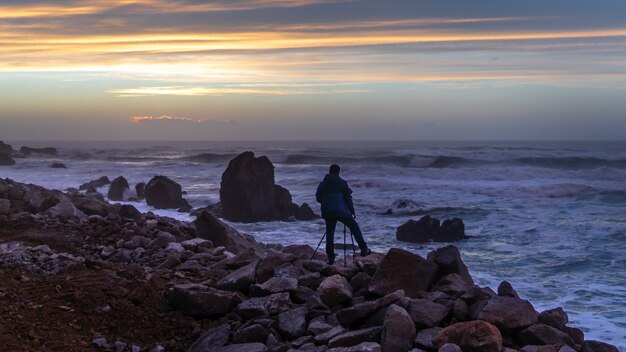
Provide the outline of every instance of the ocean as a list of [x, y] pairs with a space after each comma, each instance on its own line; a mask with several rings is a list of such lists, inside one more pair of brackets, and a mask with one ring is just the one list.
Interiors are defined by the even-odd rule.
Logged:
[[[59, 157], [35, 156], [17, 160], [17, 166], [0, 168], [1, 177], [63, 190], [106, 175], [111, 179], [120, 175], [127, 178], [131, 186], [159, 174], [171, 177], [182, 185], [192, 206], [201, 207], [218, 202], [221, 175], [231, 158], [243, 151], [252, 150], [258, 156], [266, 154], [275, 165], [276, 182], [290, 190], [296, 203], [308, 202], [319, 214], [319, 206], [315, 201], [315, 190], [332, 162], [342, 165], [342, 176], [352, 187], [358, 221], [371, 248], [383, 252], [392, 247], [404, 248], [425, 256], [431, 250], [446, 244], [421, 245], [398, 242], [395, 238], [396, 228], [410, 219], [417, 219], [426, 214], [442, 219], [457, 217], [463, 219], [469, 239], [456, 243], [477, 284], [495, 287], [503, 280], [509, 281], [522, 297], [530, 300], [538, 311], [561, 306], [569, 313], [570, 325], [584, 329], [587, 338], [611, 342], [626, 352], [626, 142], [443, 142], [430, 142], [90, 142], [77, 143], [59, 142], [36, 143], [10, 142], [16, 149], [23, 145], [58, 147]], [[240, 231], [254, 235], [262, 243], [306, 243], [316, 246], [324, 232], [323, 220], [304, 222], [265, 222], [250, 224], [232, 224]], [[143, 211], [153, 210], [157, 213], [185, 220], [191, 220], [190, 215], [173, 211], [156, 211], [142, 203], [131, 203]], [[62, 162], [68, 169], [54, 169], [47, 167], [53, 162]], [[337, 242], [341, 240], [342, 227], [338, 227]], [[390, 208], [394, 215], [382, 215]]]

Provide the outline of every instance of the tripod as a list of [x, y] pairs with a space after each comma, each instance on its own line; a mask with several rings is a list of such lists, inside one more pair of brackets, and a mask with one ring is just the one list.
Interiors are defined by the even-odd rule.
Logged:
[[[344, 223], [344, 232], [343, 230], [344, 236], [344, 244], [343, 248], [344, 252], [344, 267], [346, 267], [346, 256], [347, 258], [346, 251], [346, 246], [347, 248], [346, 241], [346, 226]], [[320, 240], [313, 254], [310, 259], [311, 260], [313, 259], [317, 252], [320, 246], [327, 234], [327, 232], [325, 232], [323, 236]], [[353, 257], [356, 255], [354, 243], [354, 238], [352, 232], [353, 231], [350, 231], [352, 246], [353, 253]]]

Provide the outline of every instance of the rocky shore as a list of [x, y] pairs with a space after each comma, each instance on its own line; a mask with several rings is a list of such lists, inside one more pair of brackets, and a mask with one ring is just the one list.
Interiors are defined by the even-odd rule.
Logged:
[[314, 249], [306, 245], [258, 244], [252, 236], [241, 234], [208, 211], [200, 212], [195, 221], [188, 223], [150, 213], [142, 214], [130, 205], [110, 204], [96, 194], [67, 193], [0, 179], [0, 338], [7, 351], [336, 351], [440, 351], [489, 352], [574, 351], [593, 352], [618, 351], [615, 347], [601, 342], [585, 340], [582, 330], [568, 325], [568, 316], [560, 307], [538, 313], [529, 301], [521, 298], [505, 280], [495, 290], [475, 284], [456, 247], [446, 246], [430, 253], [426, 258], [400, 249], [353, 258], [329, 266], [320, 252], [311, 260]]

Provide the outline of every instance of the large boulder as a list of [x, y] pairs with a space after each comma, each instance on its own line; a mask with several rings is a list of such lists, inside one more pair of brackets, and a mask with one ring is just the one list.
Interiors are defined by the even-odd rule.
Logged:
[[457, 323], [447, 327], [440, 331], [434, 339], [433, 344], [437, 349], [449, 343], [453, 343], [461, 347], [462, 351], [467, 352], [500, 352], [502, 349], [503, 340], [500, 332], [496, 326], [484, 321], [473, 321]]
[[416, 334], [416, 328], [407, 312], [400, 306], [393, 304], [388, 308], [384, 318], [383, 328], [381, 334], [381, 341], [380, 343], [383, 351], [406, 352], [412, 348]]
[[274, 173], [274, 166], [266, 156], [255, 157], [254, 153], [249, 151], [241, 154], [230, 161], [222, 176], [220, 192], [220, 200], [222, 208], [222, 215], [226, 220], [241, 222], [250, 222], [294, 219], [305, 220], [317, 218], [306, 204], [299, 206], [293, 203], [290, 192], [283, 187], [275, 184]]
[[127, 198], [129, 190], [130, 190], [128, 182], [123, 176], [119, 176], [112, 181], [109, 188], [107, 196], [108, 196], [109, 200], [116, 201], [123, 201]]
[[461, 240], [467, 238], [465, 234], [463, 221], [457, 218], [445, 220], [441, 225], [439, 220], [426, 215], [417, 221], [410, 220], [397, 228], [396, 235], [396, 239], [400, 241], [416, 243], [441, 242], [452, 242]]
[[457, 274], [463, 278], [470, 285], [475, 284], [466, 265], [463, 262], [461, 258], [460, 253], [457, 247], [450, 245], [449, 246], [443, 247], [431, 252], [427, 254], [427, 259], [433, 262], [437, 265], [437, 274], [435, 279], [438, 280], [447, 275], [452, 274]]
[[619, 350], [615, 346], [605, 343], [597, 341], [592, 340], [588, 340], [583, 342], [582, 348], [582, 352], [619, 352]]
[[433, 282], [438, 267], [433, 263], [416, 254], [397, 248], [392, 248], [386, 254], [368, 286], [370, 292], [383, 296], [397, 290], [403, 290], [408, 297], [414, 298], [418, 296], [419, 292], [427, 290]]
[[22, 154], [27, 155], [36, 154], [40, 154], [52, 156], [57, 156], [58, 152], [56, 148], [52, 147], [38, 148], [33, 148], [25, 146], [24, 146], [20, 148], [19, 152]]
[[147, 204], [158, 209], [190, 209], [189, 203], [182, 197], [182, 186], [166, 176], [154, 176], [146, 185], [144, 191]]
[[352, 298], [353, 293], [352, 288], [348, 281], [342, 276], [338, 274], [326, 278], [322, 281], [317, 290], [323, 302], [327, 305], [331, 307], [344, 302]]
[[253, 236], [245, 236], [241, 234], [236, 230], [223, 222], [214, 215], [207, 211], [203, 211], [196, 219], [193, 223], [197, 231], [198, 236], [211, 241], [216, 247], [223, 246], [229, 251], [236, 254], [252, 251], [262, 257], [266, 251], [254, 240]]
[[523, 330], [517, 335], [522, 345], [568, 345], [572, 347], [575, 345], [574, 341], [568, 334], [548, 325], [542, 324], [534, 324]]
[[236, 293], [223, 291], [197, 284], [182, 284], [173, 286], [168, 294], [168, 302], [173, 308], [182, 312], [183, 314], [200, 318], [216, 317], [227, 313], [242, 301]]
[[496, 296], [491, 298], [478, 314], [478, 319], [487, 321], [495, 325], [502, 330], [508, 330], [524, 328], [537, 323], [538, 319], [538, 315], [530, 302], [520, 299], [512, 297], [504, 297]]
[[424, 299], [414, 299], [409, 301], [408, 309], [408, 313], [415, 325], [420, 328], [430, 328], [439, 325], [447, 316], [450, 311], [450, 308], [444, 305]]

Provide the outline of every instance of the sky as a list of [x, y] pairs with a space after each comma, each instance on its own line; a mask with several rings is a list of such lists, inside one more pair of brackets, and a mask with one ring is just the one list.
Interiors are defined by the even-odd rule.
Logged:
[[0, 0], [0, 139], [9, 140], [517, 140], [624, 140], [626, 135], [626, 1], [620, 0], [234, 0], [201, 1], [195, 0]]

